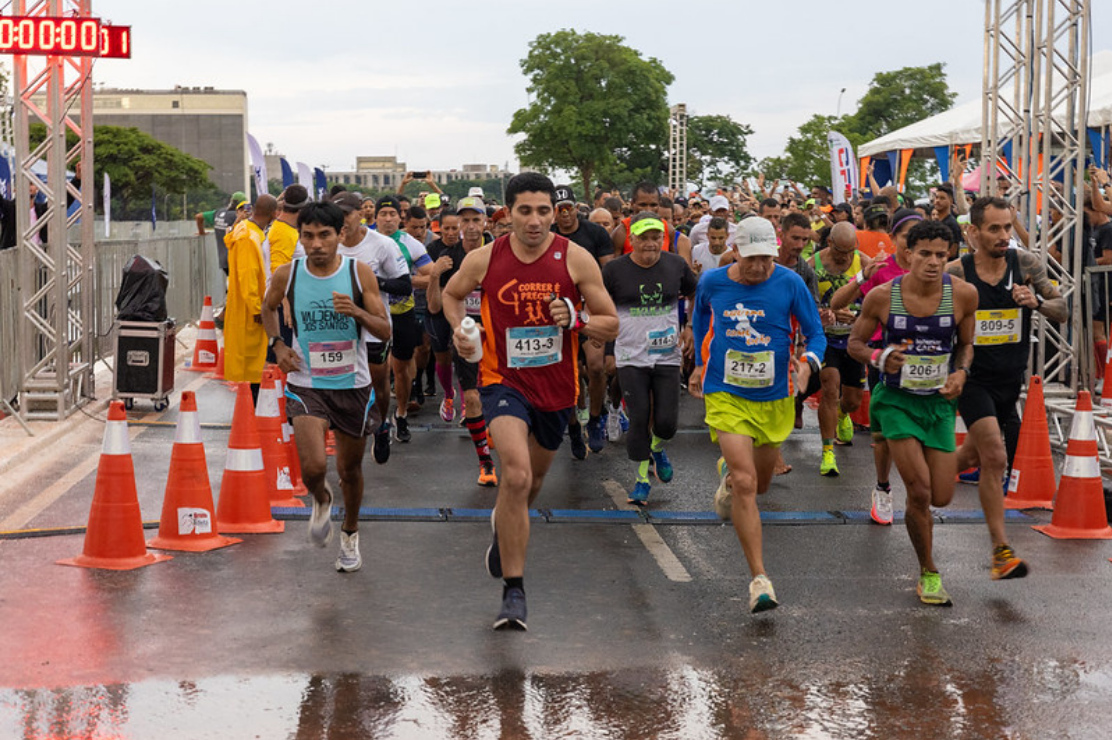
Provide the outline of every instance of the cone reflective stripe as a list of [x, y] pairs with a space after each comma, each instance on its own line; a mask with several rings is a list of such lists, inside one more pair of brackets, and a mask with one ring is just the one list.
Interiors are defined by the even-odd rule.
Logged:
[[61, 565], [118, 570], [130, 570], [170, 559], [170, 556], [159, 555], [148, 552], [144, 541], [141, 512], [139, 506], [123, 401], [113, 401], [110, 407], [82, 554], [76, 557], [57, 561]]
[[284, 443], [285, 434], [282, 421], [279, 415], [279, 404], [274, 372], [270, 367], [264, 371], [256, 408], [256, 418], [262, 445], [262, 456], [267, 479], [268, 491], [272, 507], [304, 507], [304, 503], [294, 497], [289, 460], [289, 455]]
[[1067, 539], [1112, 539], [1112, 528], [1108, 525], [1091, 402], [1089, 391], [1080, 391], [1068, 442], [1066, 456], [1051, 523], [1032, 528], [1054, 538]]
[[241, 539], [224, 537], [218, 534], [212, 494], [203, 444], [200, 433], [200, 424], [195, 395], [192, 391], [184, 391], [182, 395], [178, 422], [163, 505], [158, 536], [148, 542], [148, 546], [159, 549], [194, 552], [204, 552], [239, 543]]
[[1052, 509], [1056, 483], [1041, 377], [1033, 376], [1028, 384], [1026, 404], [1024, 408], [1019, 437], [1004, 502], [1007, 509]]
[[247, 383], [239, 383], [228, 447], [225, 470], [222, 479], [217, 509], [218, 532], [223, 533], [271, 533], [284, 531], [284, 523], [271, 518], [268, 490], [250, 388]]
[[220, 352], [216, 335], [211, 296], [205, 296], [192, 361], [186, 369], [196, 372], [204, 372], [216, 370], [218, 357]]

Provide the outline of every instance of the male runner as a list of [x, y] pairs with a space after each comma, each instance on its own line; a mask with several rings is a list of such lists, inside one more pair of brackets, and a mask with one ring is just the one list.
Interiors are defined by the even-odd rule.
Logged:
[[[708, 356], [696, 355], [696, 366], [687, 388], [694, 397], [705, 397], [707, 423], [722, 452], [718, 466], [721, 482], [715, 497], [716, 510], [723, 519], [731, 517], [753, 578], [749, 587], [749, 608], [752, 613], [774, 608], [779, 604], [764, 567], [760, 518], [755, 496], [768, 490], [780, 445], [794, 428], [794, 387], [805, 387], [812, 373], [817, 373], [826, 342], [813, 295], [797, 273], [776, 263], [777, 249], [775, 228], [768, 220], [755, 216], [740, 222], [733, 247], [734, 263], [705, 273], [698, 283], [693, 312], [694, 346], [702, 347], [713, 326]], [[808, 344], [804, 362], [792, 358], [793, 318], [799, 325]]]
[[[376, 277], [368, 265], [337, 253], [346, 218], [340, 208], [330, 203], [308, 203], [298, 214], [299, 237], [307, 256], [277, 268], [262, 305], [262, 320], [279, 365], [288, 375], [286, 390], [288, 415], [295, 430], [303, 480], [314, 498], [308, 533], [311, 543], [324, 548], [331, 540], [332, 491], [325, 481], [326, 468], [325, 435], [329, 429], [335, 430], [337, 470], [344, 500], [345, 516], [341, 529], [341, 548], [334, 567], [341, 572], [354, 572], [362, 566], [358, 543], [358, 515], [363, 495], [362, 461], [366, 437], [377, 425], [365, 343], [367, 333], [384, 341], [390, 338], [390, 322], [378, 291]], [[294, 344], [288, 347], [279, 335], [278, 308], [285, 298], [290, 304], [294, 327]]]
[[631, 253], [609, 263], [603, 269], [603, 281], [618, 310], [619, 332], [615, 347], [617, 370], [630, 423], [626, 444], [628, 457], [638, 465], [636, 481], [628, 502], [638, 505], [647, 505], [650, 488], [648, 476], [650, 467], [655, 468], [656, 478], [665, 484], [673, 479], [673, 468], [664, 449], [664, 443], [674, 436], [678, 420], [682, 348], [691, 342], [690, 329], [681, 325], [679, 302], [694, 293], [698, 281], [693, 271], [678, 255], [663, 253], [664, 223], [652, 212], [646, 211], [632, 217], [630, 239], [633, 249]]
[[820, 378], [822, 395], [818, 415], [822, 443], [821, 476], [839, 476], [834, 450], [835, 435], [842, 444], [853, 444], [853, 422], [849, 415], [856, 411], [862, 402], [865, 373], [864, 366], [848, 355], [847, 347], [849, 334], [860, 305], [856, 304], [836, 310], [831, 309], [831, 300], [835, 292], [856, 277], [872, 261], [857, 250], [856, 230], [849, 222], [832, 226], [828, 247], [815, 254], [811, 260], [818, 283], [820, 310], [829, 311], [833, 322], [825, 325], [827, 345]]
[[1068, 318], [1068, 306], [1047, 276], [1045, 267], [1034, 253], [1010, 248], [1012, 217], [1008, 202], [995, 196], [976, 199], [970, 212], [970, 237], [977, 251], [949, 264], [946, 271], [967, 281], [977, 290], [976, 335], [969, 377], [957, 405], [969, 433], [957, 456], [958, 471], [980, 465], [978, 492], [993, 546], [991, 577], [995, 579], [1020, 578], [1027, 574], [1027, 564], [1015, 555], [1005, 536], [1003, 479], [1018, 444], [1020, 421], [1016, 407], [1027, 371], [1032, 310], [1042, 314], [1052, 321], [1063, 322]]
[[[523, 580], [529, 531], [528, 507], [538, 494], [561, 440], [577, 396], [577, 331], [604, 342], [616, 338], [618, 325], [615, 309], [603, 285], [597, 262], [587, 251], [550, 231], [555, 205], [555, 187], [548, 178], [537, 173], [522, 173], [507, 181], [505, 196], [511, 219], [512, 232], [469, 254], [443, 291], [444, 313], [453, 328], [455, 349], [462, 356], [470, 356], [475, 349], [459, 329], [468, 295], [477, 287], [482, 287], [483, 353], [481, 364], [481, 397], [502, 465], [502, 476], [492, 520], [494, 535], [486, 556], [488, 572], [504, 581], [502, 607], [493, 628], [526, 630], [526, 604]], [[587, 312], [574, 310], [582, 298]]]
[[[850, 356], [879, 368], [881, 375], [870, 402], [870, 423], [883, 433], [907, 491], [905, 522], [921, 568], [916, 592], [923, 603], [944, 606], [952, 604], [933, 559], [931, 506], [945, 507], [953, 497], [956, 466], [954, 426], [955, 403], [968, 377], [974, 334], [977, 290], [944, 272], [950, 245], [950, 231], [944, 224], [924, 221], [912, 226], [907, 238], [910, 261], [910, 272], [868, 293], [849, 339]], [[873, 349], [867, 345], [878, 326], [883, 328], [883, 348]]]

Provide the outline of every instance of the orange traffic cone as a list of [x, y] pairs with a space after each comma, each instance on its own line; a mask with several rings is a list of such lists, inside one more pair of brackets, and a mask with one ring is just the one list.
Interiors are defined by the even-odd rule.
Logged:
[[1056, 484], [1041, 377], [1033, 376], [1030, 381], [1019, 435], [1019, 439], [1004, 502], [1007, 509], [1053, 509], [1053, 500]]
[[1053, 538], [1068, 539], [1112, 539], [1112, 530], [1107, 520], [1090, 393], [1084, 390], [1079, 392], [1051, 523], [1032, 527]]
[[124, 405], [123, 401], [113, 401], [110, 406], [97, 473], [95, 489], [82, 554], [76, 557], [57, 561], [61, 565], [118, 570], [130, 570], [171, 559], [171, 556], [148, 553], [144, 540], [142, 520], [137, 494]]
[[267, 482], [253, 408], [250, 388], [247, 383], [239, 383], [236, 402], [228, 445], [226, 465], [222, 480], [217, 510], [217, 527], [219, 533], [271, 533], [284, 531], [284, 523], [271, 517]]
[[214, 371], [206, 377], [218, 380], [225, 380], [224, 368], [225, 364], [224, 353], [224, 348], [220, 347], [218, 351], [216, 365]]
[[211, 296], [205, 296], [203, 307], [198, 329], [198, 333], [191, 365], [186, 369], [196, 372], [214, 371], [220, 351], [218, 346], [214, 322]]
[[279, 404], [273, 371], [268, 368], [264, 371], [255, 412], [256, 421], [262, 445], [262, 454], [270, 503], [271, 507], [303, 507], [305, 504], [294, 497], [294, 489], [291, 478], [288, 452], [285, 446], [285, 437], [282, 420], [279, 415]]
[[276, 371], [275, 383], [279, 406], [279, 413], [282, 423], [284, 446], [288, 459], [291, 482], [293, 486], [293, 495], [298, 496], [305, 495], [309, 492], [302, 479], [299, 456], [296, 445], [293, 427], [289, 422], [286, 410], [286, 404], [285, 387], [286, 375], [279, 367]]
[[871, 398], [870, 390], [866, 387], [863, 391], [862, 398], [862, 402], [859, 408], [850, 415], [852, 422], [862, 428], [868, 428], [870, 424], [869, 406]]
[[150, 548], [195, 552], [204, 552], [238, 543], [243, 540], [219, 536], [215, 522], [213, 499], [203, 445], [200, 435], [200, 426], [195, 395], [193, 391], [184, 391], [181, 397], [180, 412], [167, 482], [158, 536], [147, 543]]

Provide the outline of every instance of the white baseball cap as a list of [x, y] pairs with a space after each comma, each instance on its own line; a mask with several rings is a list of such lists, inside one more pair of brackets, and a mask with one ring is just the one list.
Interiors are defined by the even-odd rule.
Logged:
[[709, 199], [709, 208], [712, 212], [723, 209], [729, 209], [729, 201], [725, 196], [717, 195]]
[[734, 235], [734, 245], [739, 257], [768, 256], [774, 257], [778, 255], [778, 248], [775, 228], [769, 220], [754, 216], [740, 222]]

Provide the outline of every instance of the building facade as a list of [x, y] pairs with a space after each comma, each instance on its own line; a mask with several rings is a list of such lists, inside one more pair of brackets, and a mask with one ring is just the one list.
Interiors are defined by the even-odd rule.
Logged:
[[[357, 156], [355, 169], [346, 171], [329, 171], [327, 175], [329, 182], [383, 190], [396, 189], [410, 169], [405, 162], [399, 162], [395, 156]], [[484, 164], [464, 164], [459, 169], [437, 170], [429, 171], [436, 183], [442, 187], [450, 182], [463, 180], [507, 179], [513, 175], [506, 167]]]

